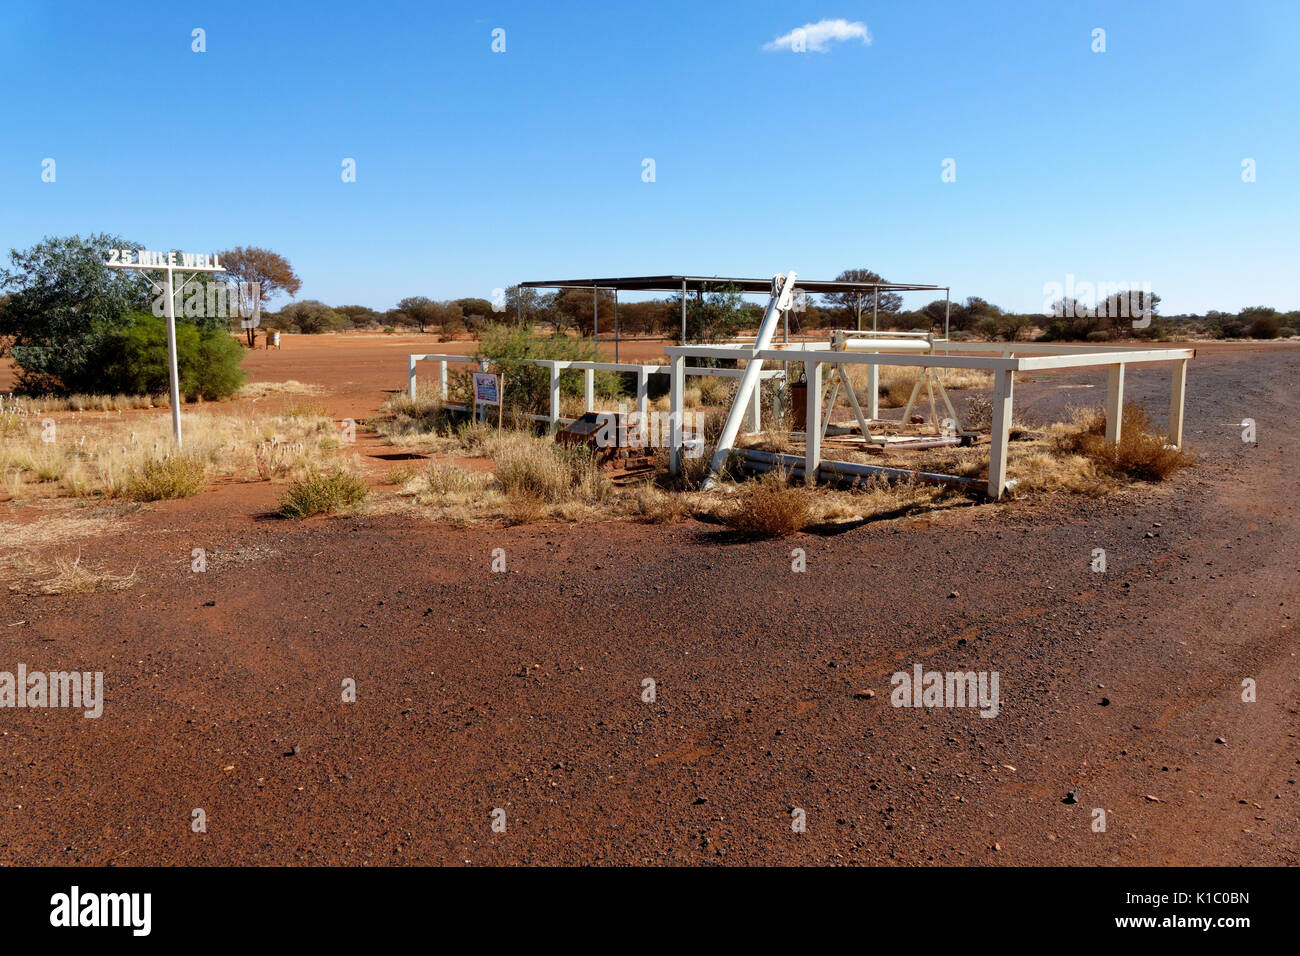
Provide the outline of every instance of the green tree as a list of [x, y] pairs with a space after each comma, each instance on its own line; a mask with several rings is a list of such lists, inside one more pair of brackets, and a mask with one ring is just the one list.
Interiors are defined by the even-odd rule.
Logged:
[[294, 328], [304, 334], [314, 334], [338, 330], [347, 326], [349, 321], [346, 316], [334, 310], [318, 300], [304, 300], [300, 302], [294, 302], [287, 305], [277, 313], [277, 318], [285, 327]]
[[353, 326], [360, 327], [379, 324], [383, 321], [383, 315], [368, 307], [360, 305], [342, 305], [333, 307], [335, 311], [347, 317]]
[[[873, 290], [851, 290], [843, 292], [827, 294], [821, 297], [828, 310], [837, 315], [840, 325], [846, 328], [856, 328], [860, 306], [865, 328], [875, 308], [880, 316], [889, 316], [891, 320], [901, 307], [903, 298], [896, 293]], [[846, 282], [881, 283], [887, 281], [870, 269], [861, 268], [844, 270], [836, 277], [836, 281]]]
[[502, 315], [503, 321], [515, 321], [527, 325], [534, 325], [546, 320], [545, 314], [548, 306], [547, 297], [536, 288], [522, 288], [517, 285], [505, 288], [504, 309]]
[[461, 306], [452, 302], [435, 302], [431, 315], [431, 322], [438, 327], [441, 338], [445, 341], [465, 330], [464, 315]]
[[[694, 295], [688, 294], [686, 302], [686, 336], [688, 341], [706, 343], [718, 342], [733, 337], [751, 323], [750, 314], [739, 291], [734, 286], [719, 286], [716, 290], [706, 286]], [[682, 300], [680, 294], [668, 300], [669, 310], [680, 317]]]
[[954, 311], [949, 303], [944, 300], [933, 300], [919, 310], [917, 321], [934, 329], [943, 329], [945, 320], [945, 315], [949, 315], [949, 328], [963, 328], [967, 325], [954, 322], [953, 315]]
[[0, 318], [0, 354], [8, 354], [19, 368], [19, 387], [30, 392], [53, 392], [94, 391], [95, 371], [93, 360], [106, 335], [125, 325], [131, 313], [149, 309], [152, 297], [148, 281], [136, 270], [109, 270], [105, 265], [109, 249], [138, 248], [138, 244], [113, 235], [97, 234], [83, 238], [79, 236], [48, 238], [26, 250], [10, 250], [11, 267], [0, 271], [0, 287], [11, 294]]
[[590, 289], [564, 289], [558, 291], [553, 305], [554, 314], [557, 318], [557, 331], [562, 331], [571, 326], [576, 327], [582, 336], [592, 336], [594, 324], [598, 321], [600, 328], [609, 333], [613, 331], [614, 298], [612, 292], [602, 289], [598, 294], [598, 316], [596, 312], [596, 297]]
[[416, 319], [408, 313], [398, 308], [394, 308], [386, 311], [383, 315], [382, 320], [387, 328], [412, 327], [416, 325]]
[[[247, 284], [257, 283], [264, 303], [282, 293], [294, 297], [301, 287], [301, 281], [286, 258], [276, 253], [259, 247], [240, 247], [219, 253], [218, 257], [228, 279]], [[256, 328], [247, 328], [246, 333], [249, 348], [254, 346]]]
[[1243, 309], [1239, 315], [1239, 320], [1245, 327], [1247, 333], [1250, 337], [1258, 339], [1270, 339], [1279, 337], [1282, 329], [1282, 318], [1275, 308], [1263, 306], [1253, 306]]
[[454, 300], [450, 304], [461, 307], [464, 324], [469, 329], [475, 331], [486, 325], [502, 321], [506, 321], [507, 317], [503, 314], [496, 312], [488, 300], [480, 298], [463, 298]]
[[621, 335], [638, 335], [658, 333], [672, 327], [673, 316], [666, 302], [662, 300], [647, 300], [649, 301], [619, 302], [618, 307], [619, 330]]
[[426, 296], [414, 296], [404, 298], [398, 302], [396, 308], [410, 317], [413, 323], [418, 325], [420, 333], [425, 333], [427, 325], [436, 324], [436, 314], [438, 310], [438, 304]]

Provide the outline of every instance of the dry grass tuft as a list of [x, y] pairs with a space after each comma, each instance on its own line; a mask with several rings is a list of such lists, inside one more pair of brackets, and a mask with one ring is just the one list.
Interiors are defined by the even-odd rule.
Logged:
[[329, 422], [333, 420], [328, 410], [318, 402], [308, 401], [299, 401], [287, 404], [281, 413], [281, 417], [296, 420], [315, 420], [324, 419]]
[[639, 522], [649, 524], [670, 524], [680, 522], [690, 515], [692, 510], [689, 504], [680, 494], [664, 492], [649, 484], [644, 484], [637, 487], [632, 494], [629, 504], [631, 516]]
[[414, 437], [446, 435], [451, 431], [451, 412], [445, 408], [440, 396], [440, 391], [421, 385], [414, 400], [406, 393], [394, 394], [381, 406], [379, 419], [373, 421], [377, 432], [392, 441], [401, 443]]
[[316, 395], [324, 393], [324, 388], [318, 385], [303, 383], [293, 380], [288, 380], [283, 382], [255, 382], [246, 384], [238, 394], [237, 398], [257, 401], [272, 395], [300, 394], [307, 395]]
[[745, 535], [760, 538], [783, 537], [802, 530], [815, 520], [813, 492], [804, 485], [791, 482], [785, 472], [771, 471], [756, 480], [740, 484], [738, 496], [720, 517], [727, 526]]
[[547, 502], [531, 494], [525, 493], [509, 496], [504, 504], [503, 520], [508, 525], [520, 525], [534, 523], [547, 517], [549, 510]]
[[567, 449], [548, 439], [521, 436], [500, 450], [494, 457], [496, 482], [508, 499], [536, 499], [549, 505], [576, 501], [591, 503], [607, 500], [612, 495], [612, 486], [586, 447]]
[[332, 514], [344, 508], [356, 508], [368, 497], [368, 488], [360, 478], [336, 466], [332, 471], [310, 470], [301, 480], [292, 483], [280, 500], [280, 514], [285, 518], [301, 519], [318, 515]]
[[738, 386], [738, 379], [720, 376], [703, 376], [698, 379], [699, 404], [706, 406], [716, 406], [729, 408], [731, 404]]
[[206, 476], [206, 463], [200, 458], [190, 455], [176, 455], [147, 461], [139, 471], [131, 476], [125, 489], [127, 497], [137, 501], [152, 501], [190, 497], [203, 490]]
[[485, 483], [462, 469], [434, 464], [430, 466], [426, 474], [426, 489], [429, 494], [437, 498], [445, 498], [472, 494], [483, 489]]
[[[47, 430], [39, 416], [17, 415], [23, 426], [0, 443], [0, 497], [18, 500], [100, 496], [111, 499], [129, 494], [173, 447], [169, 416], [164, 412], [126, 416], [88, 412], [62, 416]], [[184, 414], [185, 454], [222, 476], [269, 480], [286, 477], [338, 459], [339, 444], [331, 418], [304, 408], [297, 409], [297, 416], [225, 414], [191, 408]]]
[[169, 397], [165, 394], [156, 396], [134, 395], [75, 394], [66, 396], [26, 396], [14, 395], [0, 396], [0, 407], [16, 410], [23, 415], [37, 415], [51, 412], [122, 411], [137, 409], [169, 407]]
[[81, 554], [77, 558], [71, 561], [63, 558], [56, 558], [53, 567], [46, 570], [49, 576], [35, 582], [34, 589], [38, 594], [55, 595], [77, 593], [94, 593], [129, 589], [141, 579], [135, 569], [129, 575], [119, 575], [100, 569], [92, 569], [81, 563]]
[[382, 483], [386, 485], [399, 486], [404, 486], [416, 476], [416, 472], [414, 468], [407, 466], [401, 466], [390, 470], [382, 477]]
[[1072, 429], [1056, 431], [1056, 444], [1061, 451], [1085, 457], [1114, 477], [1137, 481], [1160, 482], [1183, 468], [1194, 464], [1194, 457], [1184, 448], [1170, 447], [1167, 433], [1153, 427], [1146, 408], [1134, 402], [1127, 402], [1123, 408], [1119, 441], [1112, 447], [1105, 442], [1106, 424], [1104, 412], [1096, 408], [1075, 413]]

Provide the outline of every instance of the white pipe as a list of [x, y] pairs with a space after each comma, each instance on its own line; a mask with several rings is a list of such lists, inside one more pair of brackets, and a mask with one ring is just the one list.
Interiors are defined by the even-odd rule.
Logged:
[[169, 370], [169, 391], [174, 437], [178, 449], [182, 444], [182, 435], [180, 413], [180, 400], [174, 302], [173, 269], [169, 266], [166, 270], [166, 330]]
[[[702, 488], [707, 491], [716, 484], [716, 477], [725, 464], [737, 436], [752, 396], [758, 386], [762, 369], [762, 360], [755, 358], [747, 362], [725, 424], [714, 451]], [[775, 288], [775, 276], [773, 292], [753, 349], [754, 354], [769, 347], [783, 310], [790, 308], [797, 273], [792, 270], [787, 273], [779, 290]]]

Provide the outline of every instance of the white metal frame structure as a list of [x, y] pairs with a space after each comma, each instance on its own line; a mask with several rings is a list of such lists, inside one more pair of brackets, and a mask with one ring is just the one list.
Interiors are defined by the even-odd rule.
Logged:
[[[989, 497], [999, 499], [1008, 488], [1007, 459], [1016, 373], [1086, 367], [1107, 367], [1109, 376], [1105, 406], [1107, 443], [1116, 444], [1120, 438], [1125, 368], [1135, 364], [1169, 363], [1172, 367], [1168, 436], [1171, 445], [1182, 446], [1187, 364], [1196, 354], [1193, 348], [1152, 349], [1136, 347], [1107, 347], [1042, 344], [933, 342], [933, 352], [923, 354], [835, 351], [829, 341], [774, 348], [715, 345], [673, 346], [666, 348], [674, 373], [672, 379], [671, 414], [681, 414], [681, 377], [675, 370], [684, 369], [686, 358], [732, 359], [758, 365], [763, 362], [803, 363], [807, 384], [806, 423], [821, 423], [824, 366], [838, 369], [845, 365], [919, 366], [923, 369], [964, 368], [987, 370], [994, 374], [993, 416], [987, 489]], [[804, 478], [814, 484], [822, 464], [820, 428], [805, 430]], [[670, 449], [670, 467], [675, 475], [680, 469], [680, 443]], [[713, 461], [724, 460], [732, 447], [719, 442]], [[859, 470], [870, 466], [852, 466]]]
[[[584, 371], [584, 409], [587, 413], [595, 410], [594, 374], [598, 371], [635, 373], [637, 377], [636, 401], [637, 415], [644, 421], [648, 415], [648, 380], [650, 375], [671, 374], [671, 366], [658, 365], [534, 359], [529, 363], [549, 369], [549, 414], [528, 416], [535, 421], [546, 422], [553, 430], [574, 420], [560, 416], [560, 387], [561, 373], [566, 370]], [[468, 406], [449, 404], [448, 363], [479, 364], [480, 360], [473, 356], [449, 354], [410, 354], [408, 358], [408, 393], [413, 401], [417, 396], [417, 363], [421, 361], [436, 361], [439, 366], [439, 393], [445, 407], [459, 411], [468, 411]], [[717, 377], [740, 378], [745, 374], [745, 369], [700, 367], [683, 368], [683, 374], [698, 377]], [[748, 431], [757, 433], [762, 428], [759, 398], [756, 392], [748, 406]], [[784, 378], [784, 370], [774, 369], [763, 371], [760, 377], [764, 380]]]
[[[681, 473], [685, 380], [688, 375], [720, 375], [741, 379], [711, 463], [706, 489], [727, 459], [746, 416], [751, 433], [761, 430], [758, 382], [783, 376], [789, 363], [802, 364], [807, 384], [805, 454], [798, 467], [807, 482], [815, 483], [819, 473], [858, 477], [869, 474], [906, 475], [970, 486], [971, 479], [846, 462], [822, 461], [823, 367], [831, 365], [832, 377], [847, 383], [844, 366], [865, 365], [868, 370], [867, 410], [863, 412], [851, 388], [847, 389], [865, 435], [870, 421], [878, 421], [878, 375], [880, 366], [919, 367], [922, 371], [911, 397], [914, 402], [923, 383], [933, 388], [935, 369], [964, 368], [990, 371], [994, 377], [992, 425], [987, 487], [989, 497], [999, 500], [1013, 481], [1006, 475], [1016, 373], [1104, 366], [1108, 371], [1105, 411], [1107, 444], [1115, 445], [1120, 440], [1125, 372], [1128, 365], [1170, 363], [1171, 381], [1168, 439], [1173, 447], [1182, 446], [1187, 367], [1196, 349], [1069, 345], [1042, 343], [955, 343], [946, 338], [936, 340], [931, 333], [881, 332], [864, 330], [835, 330], [829, 341], [771, 345], [777, 326], [788, 314], [797, 280], [794, 271], [772, 277], [769, 303], [754, 344], [667, 346], [669, 365], [532, 360], [550, 370], [550, 414], [531, 416], [554, 427], [572, 420], [560, 418], [560, 373], [567, 368], [586, 372], [586, 411], [594, 411], [594, 371], [636, 372], [638, 413], [647, 414], [647, 378], [652, 374], [670, 375], [670, 471]], [[605, 279], [576, 282], [520, 283], [524, 287], [659, 289], [666, 280], [680, 281], [684, 302], [688, 282], [736, 286], [754, 294], [765, 290], [756, 279], [689, 279], [685, 277], [646, 277], [637, 279]], [[447, 399], [447, 362], [475, 363], [474, 356], [415, 354], [409, 356], [409, 391], [416, 398], [416, 362], [423, 360], [439, 361], [441, 396]], [[902, 291], [947, 289], [907, 283], [803, 283], [814, 292], [858, 287]], [[738, 368], [687, 366], [688, 358], [737, 362]], [[768, 455], [766, 464], [785, 466], [796, 458]], [[779, 368], [764, 369], [764, 362], [779, 363]], [[957, 414], [943, 394], [955, 422]]]

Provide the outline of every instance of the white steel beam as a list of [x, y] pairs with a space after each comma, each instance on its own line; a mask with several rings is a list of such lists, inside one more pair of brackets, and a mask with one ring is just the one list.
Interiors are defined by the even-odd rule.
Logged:
[[809, 360], [804, 362], [805, 378], [807, 384], [805, 434], [805, 481], [810, 484], [815, 484], [817, 472], [821, 459], [821, 418], [822, 366], [819, 360]]
[[1106, 444], [1113, 447], [1118, 444], [1121, 436], [1125, 367], [1123, 363], [1109, 365], [1105, 413], [1106, 417]]
[[675, 355], [671, 357], [670, 374], [670, 434], [669, 447], [670, 473], [677, 476], [681, 471], [684, 379], [685, 356]]
[[937, 355], [926, 354], [904, 355], [846, 352], [833, 352], [829, 358], [825, 349], [767, 349], [758, 353], [759, 358], [772, 361], [802, 361], [809, 357], [816, 356], [822, 360], [841, 364], [882, 365], [909, 367], [957, 368], [980, 369], [994, 371], [1006, 369], [1016, 370], [1020, 368], [1021, 359], [996, 357]]
[[552, 431], [558, 426], [560, 417], [560, 363], [553, 361], [550, 365], [550, 378], [549, 382], [550, 392], [550, 401], [548, 422]]
[[1078, 354], [1043, 356], [1025, 356], [1018, 359], [1020, 371], [1030, 371], [1108, 365], [1117, 361], [1128, 363], [1148, 363], [1181, 361], [1193, 357], [1194, 350], [1186, 349], [1161, 350], [1103, 351], [1084, 354]]
[[1169, 442], [1178, 448], [1182, 448], [1185, 401], [1186, 380], [1188, 361], [1184, 359], [1173, 364], [1168, 435]]
[[638, 419], [643, 425], [648, 419], [648, 372], [646, 366], [640, 366], [637, 371], [637, 384], [636, 399]]
[[1007, 466], [1009, 435], [1012, 421], [1013, 404], [1014, 370], [1005, 370], [995, 373], [989, 468], [988, 473], [988, 495], [995, 500], [1001, 497], [1007, 486]]
[[706, 491], [715, 481], [716, 475], [721, 471], [734, 444], [751, 397], [758, 389], [762, 367], [761, 354], [770, 344], [779, 323], [781, 310], [791, 308], [796, 279], [796, 271], [790, 270], [781, 280], [780, 288], [776, 287], [776, 277], [767, 310], [758, 330], [758, 336], [752, 352], [742, 357], [748, 358], [727, 418], [717, 442], [703, 487]]

